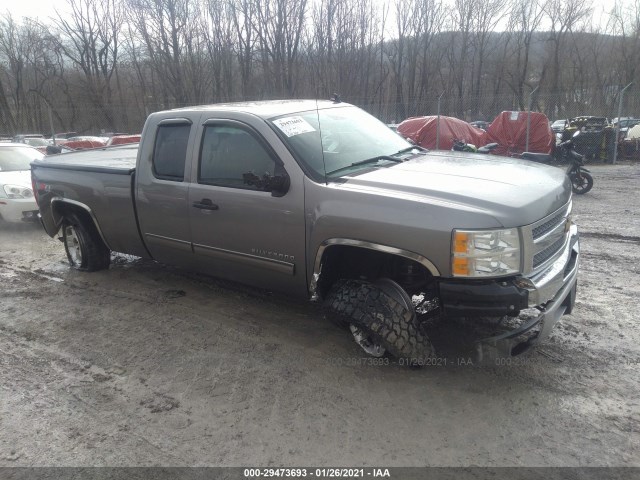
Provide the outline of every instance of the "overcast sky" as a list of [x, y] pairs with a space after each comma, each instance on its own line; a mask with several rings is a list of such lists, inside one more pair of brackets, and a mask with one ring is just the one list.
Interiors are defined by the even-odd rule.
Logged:
[[45, 19], [55, 15], [55, 9], [64, 9], [66, 2], [58, 0], [52, 0], [48, 1], [44, 0], [7, 0], [12, 3], [10, 7], [5, 10], [10, 12], [14, 19], [18, 20], [22, 17], [37, 17], [41, 19]]
[[[6, 1], [11, 6], [8, 8], [0, 8], [0, 11], [9, 11], [16, 20], [25, 16], [36, 17], [43, 19], [55, 16], [55, 10], [64, 11], [68, 8], [66, 0], [3, 0], [3, 4]], [[593, 0], [594, 11], [594, 22], [600, 17], [603, 11], [608, 11], [613, 5], [613, 0]], [[384, 0], [377, 0], [381, 2]]]

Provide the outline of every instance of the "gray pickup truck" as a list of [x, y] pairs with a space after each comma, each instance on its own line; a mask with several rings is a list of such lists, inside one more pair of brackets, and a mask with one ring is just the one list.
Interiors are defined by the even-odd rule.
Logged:
[[154, 113], [146, 120], [140, 145], [122, 146], [52, 156], [32, 163], [33, 186], [45, 230], [52, 238], [60, 232], [70, 264], [78, 270], [91, 271], [109, 268], [111, 251], [127, 253], [204, 272], [218, 277], [323, 302], [369, 355], [379, 356], [387, 353], [415, 364], [433, 357], [433, 348], [424, 327], [436, 318], [503, 318], [514, 326], [479, 341], [479, 351], [501, 356], [519, 354], [547, 336], [560, 316], [571, 312], [575, 299], [579, 255], [578, 230], [571, 220], [571, 184], [561, 169], [514, 159], [455, 152], [429, 152], [407, 142], [376, 119], [350, 104], [326, 101], [273, 101], [202, 106]]

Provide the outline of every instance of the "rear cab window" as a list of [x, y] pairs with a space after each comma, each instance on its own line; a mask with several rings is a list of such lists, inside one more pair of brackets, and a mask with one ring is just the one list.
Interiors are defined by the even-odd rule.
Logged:
[[152, 170], [155, 177], [159, 179], [180, 182], [184, 181], [185, 164], [191, 125], [187, 123], [159, 125], [157, 129], [152, 160]]

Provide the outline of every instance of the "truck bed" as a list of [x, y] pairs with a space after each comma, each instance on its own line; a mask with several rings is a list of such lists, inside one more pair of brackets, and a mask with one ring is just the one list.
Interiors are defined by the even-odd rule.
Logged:
[[85, 150], [49, 156], [35, 162], [38, 167], [54, 168], [87, 171], [129, 175], [135, 171], [138, 148], [138, 144], [128, 144], [126, 145]]
[[105, 243], [111, 250], [142, 256], [148, 255], [139, 235], [134, 203], [133, 184], [135, 174], [138, 145], [123, 145], [54, 155], [32, 162], [32, 174], [35, 181], [39, 186], [39, 204], [43, 225], [50, 236], [55, 236], [60, 227], [62, 218], [59, 212], [60, 205], [79, 207], [90, 214], [93, 218], [96, 226]]

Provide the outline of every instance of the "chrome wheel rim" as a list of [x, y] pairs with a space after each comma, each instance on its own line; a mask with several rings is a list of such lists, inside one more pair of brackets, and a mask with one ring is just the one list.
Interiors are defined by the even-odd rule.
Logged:
[[67, 226], [65, 229], [65, 237], [68, 251], [70, 259], [73, 265], [82, 265], [82, 253], [79, 240], [75, 228], [72, 226]]
[[357, 326], [353, 324], [350, 324], [350, 329], [357, 344], [368, 354], [374, 357], [382, 357], [386, 353], [386, 349], [382, 346], [374, 342], [367, 333]]

